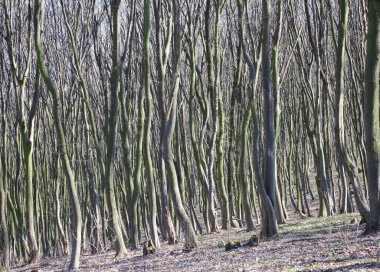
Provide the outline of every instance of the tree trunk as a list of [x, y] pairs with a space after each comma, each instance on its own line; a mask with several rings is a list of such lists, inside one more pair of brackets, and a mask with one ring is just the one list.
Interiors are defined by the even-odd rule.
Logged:
[[7, 217], [7, 177], [6, 173], [7, 171], [7, 164], [6, 160], [7, 148], [7, 124], [5, 114], [4, 98], [2, 93], [1, 95], [1, 110], [2, 116], [1, 121], [3, 137], [1, 152], [0, 154], [1, 158], [1, 171], [2, 175], [0, 177], [0, 219], [2, 243], [2, 251], [3, 251], [1, 263], [6, 269], [9, 268], [10, 262], [10, 248], [9, 233]]
[[[336, 75], [335, 122], [335, 139], [338, 155], [338, 164], [343, 165], [340, 169], [340, 174], [343, 181], [345, 180], [343, 170], [347, 170], [348, 177], [351, 182], [358, 209], [363, 219], [367, 221], [369, 212], [369, 208], [363, 191], [360, 184], [358, 183], [359, 177], [357, 168], [349, 156], [346, 146], [345, 141], [344, 116], [344, 108], [345, 90], [344, 73], [346, 38], [347, 27], [348, 23], [349, 5], [349, 0], [340, 0], [340, 21], [338, 33], [337, 64], [336, 62]], [[345, 184], [342, 185], [346, 188]], [[344, 197], [346, 197], [345, 193]]]
[[379, 231], [380, 227], [380, 138], [379, 109], [379, 104], [380, 56], [380, 4], [378, 1], [370, 0], [368, 2], [368, 22], [367, 45], [367, 52], [365, 74], [365, 92], [363, 109], [364, 107], [364, 119], [367, 161], [367, 175], [369, 191], [369, 201], [370, 209], [369, 220], [367, 223], [366, 232], [369, 233]]
[[79, 198], [77, 190], [75, 178], [73, 173], [68, 154], [66, 140], [62, 124], [60, 109], [60, 98], [56, 87], [50, 76], [46, 67], [42, 48], [41, 35], [41, 31], [44, 21], [44, 7], [45, 3], [44, 0], [37, 0], [35, 3], [35, 17], [34, 21], [35, 33], [35, 45], [36, 49], [38, 66], [48, 90], [52, 96], [53, 104], [53, 116], [60, 149], [61, 158], [63, 163], [63, 167], [67, 177], [68, 181], [67, 185], [70, 193], [71, 202], [73, 206], [72, 231], [72, 247], [71, 258], [69, 266], [69, 269], [76, 270], [79, 268], [79, 263], [81, 246], [82, 238], [81, 240], [82, 218]]
[[150, 41], [149, 43], [150, 35], [150, 0], [144, 0], [144, 29], [143, 70], [144, 83], [146, 102], [146, 119], [144, 131], [144, 146], [145, 164], [147, 183], [147, 188], [149, 196], [149, 204], [150, 206], [149, 217], [150, 237], [154, 246], [159, 249], [160, 243], [157, 230], [157, 225], [156, 220], [157, 214], [156, 197], [156, 193], [153, 173], [152, 160], [150, 152], [151, 144], [150, 145], [151, 139], [152, 111], [152, 98], [150, 88]]
[[264, 107], [264, 126], [265, 138], [264, 155], [263, 188], [261, 190], [263, 203], [264, 205], [262, 228], [262, 235], [264, 236], [271, 237], [277, 235], [278, 231], [277, 220], [275, 211], [278, 204], [276, 193], [277, 184], [276, 173], [276, 165], [275, 122], [274, 102], [272, 82], [271, 57], [271, 0], [262, 0], [263, 5], [262, 22], [263, 27], [262, 48], [263, 52], [262, 59], [262, 75], [263, 85]]
[[181, 44], [182, 40], [180, 31], [180, 5], [178, 0], [173, 0], [174, 18], [175, 23], [174, 36], [173, 44], [174, 42], [173, 63], [172, 90], [170, 108], [168, 114], [168, 118], [165, 127], [163, 138], [163, 157], [166, 163], [171, 179], [171, 191], [172, 193], [175, 212], [185, 236], [185, 249], [190, 250], [198, 246], [197, 238], [193, 227], [183, 205], [179, 188], [179, 183], [174, 161], [174, 156], [171, 149], [173, 136], [176, 124], [177, 110], [177, 103], [179, 90], [180, 76], [180, 65]]
[[110, 91], [111, 107], [109, 113], [107, 143], [107, 149], [106, 154], [107, 154], [105, 174], [105, 179], [108, 205], [112, 222], [113, 229], [116, 237], [116, 257], [120, 258], [124, 256], [126, 252], [126, 248], [119, 220], [119, 214], [116, 202], [114, 178], [115, 168], [114, 163], [116, 155], [116, 134], [118, 123], [119, 103], [118, 94], [120, 86], [121, 59], [120, 56], [120, 28], [119, 17], [120, 9], [123, 3], [123, 0], [113, 0], [111, 4], [112, 36], [111, 34], [112, 44], [112, 68], [110, 82]]

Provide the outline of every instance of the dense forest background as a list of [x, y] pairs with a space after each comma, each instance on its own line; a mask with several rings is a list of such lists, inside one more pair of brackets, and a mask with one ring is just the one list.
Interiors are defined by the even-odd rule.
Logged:
[[[259, 224], [262, 237], [277, 236], [279, 224], [286, 224], [289, 211], [294, 211], [302, 217], [322, 216], [359, 211], [367, 233], [379, 230], [380, 206], [380, 130], [379, 126], [380, 6], [379, 1], [343, 0], [336, 1], [254, 0], [161, 0], [127, 1], [1, 0], [0, 9], [0, 182], [1, 248], [2, 264], [6, 267], [18, 261], [35, 262], [42, 256], [71, 254], [70, 269], [78, 269], [81, 252], [99, 253], [113, 246], [119, 259], [124, 255], [129, 247], [136, 249], [147, 240], [158, 250], [161, 243], [182, 243], [187, 251], [197, 247], [200, 234], [216, 232], [221, 228], [243, 227], [252, 232]], [[311, 202], [319, 204], [318, 211], [311, 209]]]

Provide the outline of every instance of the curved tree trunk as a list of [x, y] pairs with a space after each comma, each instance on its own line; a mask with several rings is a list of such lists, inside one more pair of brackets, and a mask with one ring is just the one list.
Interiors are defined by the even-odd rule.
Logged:
[[149, 196], [149, 218], [150, 238], [153, 244], [156, 248], [160, 248], [160, 243], [157, 230], [157, 225], [156, 220], [157, 214], [156, 197], [156, 193], [154, 181], [153, 171], [152, 160], [150, 152], [151, 144], [152, 107], [152, 98], [150, 88], [150, 41], [149, 43], [150, 35], [150, 0], [144, 0], [144, 40], [143, 47], [144, 45], [143, 54], [143, 69], [144, 83], [146, 102], [146, 120], [144, 130], [144, 150], [145, 164], [147, 183], [147, 188]]
[[173, 44], [174, 42], [173, 63], [172, 86], [171, 101], [163, 137], [163, 157], [166, 163], [171, 179], [171, 190], [173, 198], [173, 202], [176, 215], [179, 221], [181, 227], [185, 235], [185, 249], [190, 250], [198, 246], [198, 243], [196, 235], [190, 219], [185, 210], [182, 202], [177, 173], [174, 160], [174, 156], [172, 152], [172, 143], [173, 135], [175, 130], [177, 113], [177, 103], [179, 91], [180, 75], [180, 65], [181, 43], [182, 41], [180, 25], [180, 4], [178, 0], [173, 0], [174, 20], [175, 20], [174, 33], [174, 37]]
[[34, 21], [35, 33], [35, 45], [36, 49], [38, 66], [48, 90], [52, 96], [53, 104], [53, 116], [60, 149], [61, 158], [63, 163], [63, 167], [67, 177], [68, 183], [67, 185], [69, 190], [71, 201], [73, 206], [72, 241], [72, 247], [71, 258], [69, 266], [69, 269], [76, 270], [79, 268], [79, 263], [82, 238], [81, 240], [82, 219], [80, 203], [76, 186], [76, 183], [70, 162], [67, 150], [66, 140], [62, 124], [60, 109], [60, 100], [57, 88], [51, 78], [45, 65], [45, 61], [42, 48], [41, 31], [44, 21], [44, 10], [45, 0], [37, 0], [35, 3], [35, 17]]
[[78, 49], [76, 33], [71, 26], [68, 17], [67, 4], [64, 0], [60, 0], [63, 15], [66, 28], [69, 33], [72, 52], [74, 58], [74, 62], [78, 75], [85, 107], [88, 112], [84, 112], [85, 124], [87, 136], [86, 137], [86, 164], [85, 166], [88, 174], [90, 185], [91, 208], [93, 225], [92, 233], [95, 241], [91, 245], [92, 253], [97, 253], [102, 249], [101, 238], [102, 227], [99, 200], [98, 186], [96, 180], [89, 150], [90, 139], [90, 131], [94, 142], [96, 152], [96, 156], [100, 170], [100, 175], [103, 181], [104, 180], [105, 174], [105, 168], [104, 161], [98, 137], [98, 128], [97, 128], [93, 109], [90, 103], [89, 98], [87, 82], [84, 76], [82, 65], [83, 65], [80, 60], [80, 53]]
[[[250, 76], [251, 77], [253, 72], [255, 78], [249, 78], [249, 84], [253, 79], [253, 88], [254, 90], [250, 96], [248, 107], [245, 111], [244, 120], [241, 129], [241, 146], [240, 148], [239, 175], [242, 191], [243, 208], [248, 231], [256, 230], [255, 229], [252, 207], [256, 204], [251, 202], [250, 193], [255, 188], [251, 188], [248, 176], [247, 164], [249, 163], [248, 154], [248, 128], [252, 113], [252, 106], [254, 93], [256, 89], [258, 76], [258, 67], [248, 67], [251, 69]], [[252, 62], [248, 58], [244, 42], [245, 34], [244, 30], [243, 17], [245, 9], [243, 7], [242, 1], [237, 1], [238, 12], [239, 42], [238, 54], [239, 58], [238, 63], [238, 68], [235, 75], [234, 87], [237, 88], [237, 91], [241, 92], [241, 81], [243, 56], [245, 56], [247, 63]], [[256, 66], [260, 66], [261, 58], [261, 54], [256, 64]], [[233, 90], [233, 102], [238, 94]], [[234, 118], [230, 118], [230, 127], [234, 121]]]
[[[343, 164], [344, 167], [340, 167], [340, 172], [342, 180], [344, 180], [344, 170], [346, 170], [352, 185], [356, 203], [359, 211], [363, 219], [366, 221], [368, 220], [369, 209], [363, 190], [358, 182], [359, 176], [357, 168], [349, 157], [345, 142], [344, 115], [344, 104], [345, 94], [344, 73], [346, 37], [349, 9], [349, 0], [340, 0], [340, 20], [338, 34], [338, 41], [337, 56], [336, 71], [335, 116], [335, 141], [338, 153], [338, 161], [339, 165]], [[343, 196], [346, 197], [347, 193]]]
[[115, 169], [114, 163], [116, 155], [116, 133], [118, 124], [119, 102], [118, 96], [120, 85], [121, 62], [120, 49], [120, 28], [119, 15], [121, 7], [124, 2], [123, 0], [112, 0], [111, 5], [112, 35], [111, 33], [112, 45], [112, 66], [110, 82], [110, 92], [111, 106], [108, 118], [107, 150], [106, 153], [107, 156], [105, 170], [105, 178], [108, 206], [110, 209], [110, 217], [111, 215], [113, 229], [116, 237], [116, 257], [119, 258], [124, 256], [126, 252], [126, 248], [119, 220], [119, 214], [116, 202], [114, 178]]
[[[5, 14], [5, 23], [7, 34], [7, 38], [8, 52], [11, 65], [11, 69], [17, 86], [15, 86], [17, 94], [18, 123], [20, 128], [22, 152], [23, 157], [26, 189], [26, 229], [29, 245], [29, 262], [32, 263], [37, 261], [40, 257], [40, 255], [35, 228], [35, 211], [34, 194], [33, 173], [34, 129], [35, 117], [38, 109], [39, 89], [39, 73], [36, 74], [36, 83], [30, 112], [27, 119], [25, 107], [27, 103], [25, 96], [26, 85], [29, 74], [32, 55], [32, 33], [31, 29], [32, 21], [30, 17], [28, 21], [27, 51], [24, 67], [18, 67], [21, 63], [20, 59], [15, 60], [15, 54], [17, 51], [17, 47], [14, 43], [13, 39], [14, 25], [13, 12], [18, 18], [17, 25], [22, 22], [20, 17], [22, 13], [20, 6], [16, 6], [11, 2], [9, 8], [7, 2], [4, 2]], [[8, 14], [8, 7], [10, 10], [10, 14]], [[21, 43], [24, 41], [17, 41]]]
[[[153, 0], [154, 5], [155, 29], [156, 37], [157, 65], [156, 63], [157, 71], [157, 91], [158, 105], [161, 121], [160, 133], [161, 147], [163, 144], [163, 137], [167, 119], [164, 104], [164, 89], [167, 65], [169, 60], [169, 54], [172, 37], [172, 20], [167, 20], [167, 36], [164, 44], [162, 44], [161, 37], [162, 32], [161, 19], [162, 11], [160, 8], [162, 5], [162, 0]], [[160, 189], [161, 201], [161, 217], [163, 223], [161, 227], [162, 231], [162, 237], [170, 244], [174, 244], [177, 242], [177, 238], [171, 216], [169, 212], [169, 205], [165, 164], [162, 152], [160, 152], [160, 159], [158, 167], [158, 170], [161, 181]]]

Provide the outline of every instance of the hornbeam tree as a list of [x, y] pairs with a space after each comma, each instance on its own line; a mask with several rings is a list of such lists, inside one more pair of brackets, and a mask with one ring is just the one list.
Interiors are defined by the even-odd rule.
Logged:
[[72, 242], [71, 261], [70, 259], [69, 269], [76, 270], [79, 268], [79, 264], [82, 236], [82, 217], [80, 203], [75, 178], [69, 157], [65, 133], [61, 117], [60, 108], [62, 102], [59, 97], [58, 89], [53, 81], [45, 64], [45, 59], [42, 44], [42, 31], [44, 24], [45, 0], [38, 0], [35, 2], [34, 13], [34, 39], [38, 65], [41, 75], [52, 98], [53, 104], [53, 116], [59, 147], [59, 151], [61, 155], [61, 159], [63, 163], [63, 167], [67, 177], [68, 186], [72, 205], [73, 205], [72, 228], [72, 234], [71, 236]]
[[380, 2], [372, 0], [368, 2], [368, 21], [367, 44], [367, 51], [365, 73], [365, 91], [363, 108], [364, 110], [364, 120], [366, 145], [367, 163], [367, 175], [369, 191], [369, 201], [370, 211], [369, 218], [366, 229], [366, 233], [376, 232], [380, 230], [380, 122], [379, 118], [380, 111], [379, 107], [380, 75]]

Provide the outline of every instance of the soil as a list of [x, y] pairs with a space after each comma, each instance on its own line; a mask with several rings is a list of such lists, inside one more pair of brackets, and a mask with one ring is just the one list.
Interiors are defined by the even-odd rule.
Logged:
[[[200, 244], [199, 248], [188, 253], [182, 252], [183, 242], [176, 245], [168, 245], [164, 242], [156, 253], [144, 256], [142, 250], [129, 250], [127, 255], [121, 259], [114, 259], [114, 251], [110, 250], [99, 255], [82, 255], [80, 271], [217, 271], [380, 271], [380, 235], [362, 236], [365, 227], [359, 225], [360, 218], [359, 214], [341, 214], [325, 218], [311, 218], [303, 219], [293, 215], [287, 224], [280, 226], [279, 236], [269, 239], [261, 238], [260, 243], [257, 247], [242, 247], [226, 252], [223, 244], [232, 240], [247, 241], [252, 234], [259, 233], [259, 229], [251, 234], [243, 229], [234, 228], [227, 231], [223, 230], [216, 233], [204, 235], [199, 237]], [[39, 263], [26, 266], [14, 266], [11, 271], [64, 271], [69, 262], [69, 256], [54, 258], [43, 257]]]

